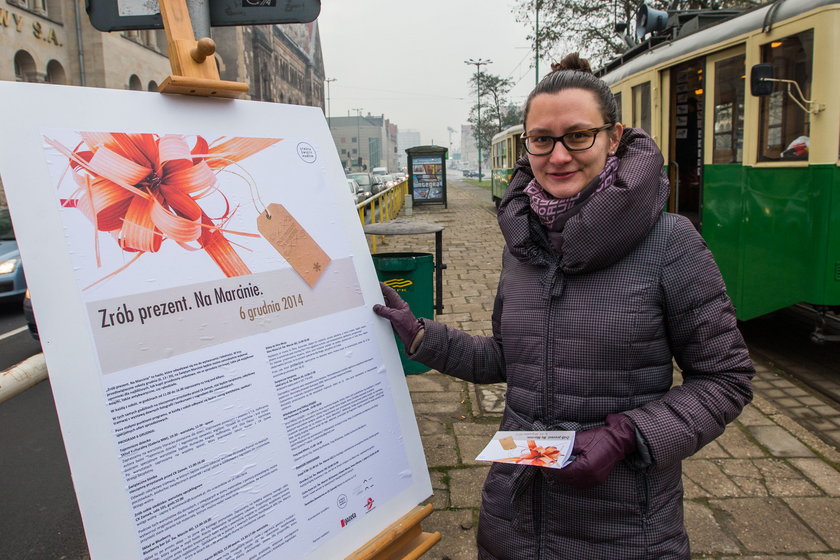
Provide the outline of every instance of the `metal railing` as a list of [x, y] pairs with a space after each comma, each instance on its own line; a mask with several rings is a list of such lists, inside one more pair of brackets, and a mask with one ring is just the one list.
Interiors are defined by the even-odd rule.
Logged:
[[[394, 186], [356, 205], [360, 221], [363, 226], [367, 224], [384, 222], [392, 220], [397, 217], [404, 204], [406, 195], [408, 194], [408, 182], [406, 179]], [[371, 235], [371, 252], [376, 254], [377, 239], [378, 235]]]

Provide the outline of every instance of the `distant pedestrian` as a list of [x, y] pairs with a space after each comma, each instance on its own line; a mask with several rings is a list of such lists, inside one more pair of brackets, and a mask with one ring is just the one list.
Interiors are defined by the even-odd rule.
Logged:
[[[374, 312], [389, 319], [413, 359], [450, 375], [476, 383], [508, 382], [502, 430], [576, 430], [573, 463], [561, 470], [494, 462], [485, 481], [478, 533], [478, 558], [490, 560], [557, 559], [689, 559], [690, 555], [682, 508], [681, 462], [717, 437], [752, 398], [751, 377], [755, 373], [717, 266], [698, 233], [687, 218], [662, 212], [670, 190], [662, 168], [663, 158], [652, 139], [640, 130], [622, 128], [612, 92], [575, 53], [564, 58], [537, 86], [526, 101], [523, 136], [528, 156], [519, 161], [509, 189], [500, 205], [498, 220], [506, 242], [492, 320], [493, 336], [475, 336], [427, 319], [417, 320], [395, 291], [382, 284], [386, 306], [374, 306]], [[672, 358], [682, 369], [683, 385], [672, 387]]]

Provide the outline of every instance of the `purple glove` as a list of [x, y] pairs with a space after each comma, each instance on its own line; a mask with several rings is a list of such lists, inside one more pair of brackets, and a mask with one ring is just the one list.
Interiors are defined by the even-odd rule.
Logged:
[[377, 304], [373, 306], [373, 311], [378, 315], [387, 319], [391, 322], [392, 327], [404, 345], [407, 353], [411, 354], [417, 348], [412, 348], [412, 344], [415, 340], [419, 332], [423, 330], [423, 325], [414, 315], [411, 311], [408, 305], [398, 294], [394, 289], [387, 285], [380, 282], [380, 287], [382, 291], [384, 299], [386, 305]]
[[611, 414], [606, 417], [606, 425], [576, 433], [572, 454], [575, 458], [571, 463], [562, 469], [545, 469], [556, 482], [579, 488], [588, 488], [604, 482], [622, 458], [636, 450], [636, 431], [633, 422], [625, 414]]

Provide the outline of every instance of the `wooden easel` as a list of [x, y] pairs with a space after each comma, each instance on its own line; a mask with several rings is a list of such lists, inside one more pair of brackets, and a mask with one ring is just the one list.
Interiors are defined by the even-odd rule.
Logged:
[[172, 74], [163, 81], [158, 91], [162, 93], [177, 93], [191, 95], [235, 98], [248, 91], [248, 84], [221, 80], [213, 54], [215, 53], [215, 42], [208, 37], [195, 40], [191, 21], [185, 0], [159, 0], [159, 6], [168, 43], [168, 52]]
[[[161, 14], [168, 42], [168, 51], [172, 74], [163, 81], [158, 91], [162, 93], [177, 93], [190, 95], [235, 98], [248, 91], [248, 85], [240, 82], [222, 81], [213, 57], [216, 43], [208, 37], [195, 40], [191, 21], [185, 0], [158, 0]], [[365, 545], [348, 556], [345, 560], [416, 560], [442, 539], [439, 532], [431, 533], [421, 531], [420, 522], [432, 512], [432, 506], [428, 504], [424, 506], [418, 506], [389, 526]]]

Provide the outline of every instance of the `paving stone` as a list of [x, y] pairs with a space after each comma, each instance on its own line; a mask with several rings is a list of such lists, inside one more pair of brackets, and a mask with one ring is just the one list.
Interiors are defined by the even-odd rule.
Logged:
[[727, 453], [717, 440], [711, 442], [699, 450], [698, 452], [691, 456], [691, 459], [702, 459], [725, 458], [730, 457], [729, 453]]
[[421, 436], [422, 443], [425, 453], [427, 464], [430, 467], [451, 466], [456, 465], [458, 461], [455, 437], [447, 434], [434, 434], [436, 435]]
[[447, 482], [448, 478], [448, 473], [437, 471], [430, 471], [431, 487], [432, 485], [433, 495], [426, 501], [431, 504], [436, 511], [450, 507], [450, 501], [449, 486]]
[[441, 434], [446, 433], [448, 429], [446, 419], [441, 418], [440, 416], [432, 415], [417, 415], [416, 413], [415, 417], [418, 425], [418, 429], [421, 435]]
[[456, 439], [460, 451], [461, 461], [462, 465], [487, 465], [486, 461], [476, 461], [475, 457], [484, 449], [491, 438], [484, 436], [457, 436]]
[[815, 553], [807, 556], [808, 560], [840, 560], [840, 553]]
[[736, 553], [740, 550], [738, 545], [734, 542], [723, 532], [715, 519], [712, 511], [704, 505], [686, 500], [684, 504], [685, 525], [690, 540], [692, 553], [697, 554]]
[[795, 437], [785, 430], [777, 426], [752, 426], [747, 429], [773, 456], [780, 457], [809, 457], [814, 455], [812, 451], [798, 441]]
[[448, 390], [444, 385], [443, 375], [425, 374], [427, 375], [407, 375], [406, 378], [407, 384], [412, 394], [418, 392], [442, 392]]
[[498, 423], [493, 423], [458, 422], [453, 424], [453, 431], [456, 436], [480, 436], [486, 438], [485, 442], [489, 441], [498, 429]]
[[719, 461], [718, 465], [721, 469], [738, 487], [744, 496], [758, 497], [767, 496], [768, 492], [764, 478], [761, 472], [758, 468], [752, 461], [744, 459], [732, 459], [732, 460]]
[[840, 503], [837, 499], [826, 497], [817, 498], [789, 498], [784, 501], [808, 524], [810, 528], [818, 534], [831, 548], [840, 549]]
[[449, 470], [449, 475], [451, 480], [450, 487], [451, 505], [455, 508], [479, 508], [481, 504], [481, 492], [483, 484], [489, 470], [489, 466], [484, 467], [479, 467], [456, 469]]
[[818, 488], [805, 479], [801, 474], [785, 462], [777, 459], [766, 459], [753, 461], [761, 473], [770, 495], [779, 497], [792, 496], [815, 496], [821, 493]]
[[761, 457], [765, 456], [765, 451], [752, 441], [743, 433], [738, 425], [730, 424], [721, 436], [715, 440], [730, 456], [737, 458], [742, 458]]
[[691, 479], [684, 475], [683, 475], [682, 479], [684, 490], [684, 499], [689, 500], [714, 497], [712, 494], [693, 482]]
[[[423, 560], [476, 560], [476, 528], [473, 510], [444, 510], [442, 511], [433, 511], [421, 524], [423, 531], [428, 532], [441, 532], [442, 536], [441, 541], [434, 546], [423, 556]], [[467, 530], [462, 527], [469, 527]]]
[[726, 520], [722, 522], [724, 531], [738, 539], [748, 552], [753, 554], [770, 553], [786, 553], [822, 552], [828, 550], [825, 544], [800, 522], [784, 503], [776, 499], [768, 498], [745, 498], [741, 499], [717, 499], [709, 500], [710, 507], [723, 513]]
[[[442, 414], [454, 418], [462, 417], [466, 414], [467, 410], [464, 404], [455, 399], [446, 399], [446, 400], [435, 402], [414, 402], [414, 410], [415, 414]], [[414, 401], [414, 394], [411, 399]]]
[[720, 467], [710, 460], [692, 460], [683, 462], [683, 476], [688, 478], [694, 483], [712, 496], [721, 497], [734, 497], [745, 495], [740, 490], [737, 485], [724, 474]]
[[800, 470], [815, 484], [829, 496], [840, 497], [840, 472], [820, 459], [803, 459], [791, 459], [790, 461], [794, 466]]
[[775, 425], [767, 416], [763, 414], [752, 405], [747, 405], [742, 411], [737, 420], [737, 422], [744, 426]]

